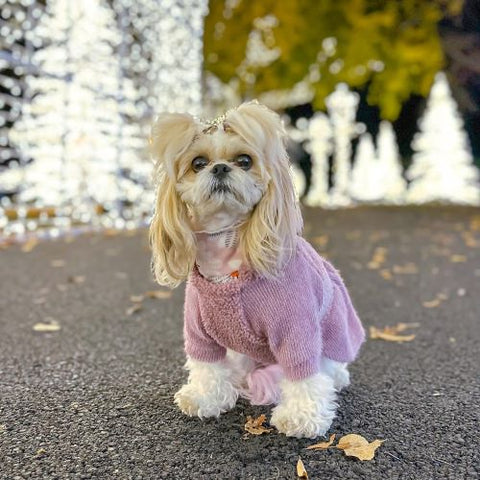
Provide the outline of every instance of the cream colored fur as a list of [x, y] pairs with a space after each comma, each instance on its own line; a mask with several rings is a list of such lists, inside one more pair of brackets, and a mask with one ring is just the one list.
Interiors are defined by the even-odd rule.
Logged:
[[[239, 106], [213, 124], [203, 122], [187, 114], [162, 113], [153, 126], [151, 142], [152, 153], [156, 162], [155, 175], [158, 190], [155, 212], [150, 229], [154, 274], [160, 284], [175, 287], [187, 278], [193, 268], [196, 256], [195, 230], [208, 230], [229, 227], [240, 223], [240, 248], [249, 267], [262, 276], [274, 277], [295, 252], [297, 235], [301, 231], [302, 221], [290, 174], [289, 162], [284, 143], [285, 131], [278, 115], [255, 101]], [[335, 415], [335, 392], [350, 383], [345, 365], [324, 359], [320, 373], [299, 382], [281, 381], [281, 403], [273, 409], [272, 422], [280, 432], [297, 437], [314, 437], [326, 433]], [[238, 354], [230, 353], [224, 361], [215, 363], [204, 363], [188, 359], [186, 366], [189, 371], [188, 382], [175, 394], [175, 402], [185, 414], [202, 418], [216, 416], [234, 407], [239, 395], [245, 387], [245, 377], [254, 367], [254, 361]], [[232, 167], [224, 181], [226, 189], [222, 191], [214, 190], [212, 167], [220, 162]], [[244, 169], [235, 161], [240, 155], [249, 155], [253, 161], [250, 169]], [[200, 156], [208, 161], [204, 169], [194, 170], [192, 161]]]

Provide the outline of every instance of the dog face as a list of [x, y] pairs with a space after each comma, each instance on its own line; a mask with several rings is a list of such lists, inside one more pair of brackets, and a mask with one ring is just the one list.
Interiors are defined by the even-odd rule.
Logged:
[[156, 178], [158, 185], [156, 210], [150, 227], [154, 272], [159, 283], [174, 286], [186, 278], [193, 267], [196, 252], [194, 228], [204, 227], [213, 216], [221, 214], [231, 219], [231, 224], [244, 220], [240, 235], [241, 248], [246, 261], [253, 270], [262, 275], [273, 276], [294, 252], [297, 234], [301, 228], [301, 216], [296, 200], [290, 173], [288, 157], [284, 145], [284, 129], [277, 114], [253, 101], [240, 106], [212, 124], [204, 124], [187, 114], [164, 114], [159, 116], [152, 130], [152, 151], [156, 161]]

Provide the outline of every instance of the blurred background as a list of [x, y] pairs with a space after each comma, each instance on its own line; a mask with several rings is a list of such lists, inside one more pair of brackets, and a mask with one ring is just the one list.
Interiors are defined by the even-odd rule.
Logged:
[[454, 203], [480, 205], [480, 0], [323, 0], [270, 1], [214, 0], [0, 0], [0, 235], [20, 239], [33, 233], [55, 236], [66, 230], [90, 228], [135, 228], [149, 221], [154, 200], [148, 144], [149, 128], [158, 111], [184, 111], [206, 118], [214, 117], [246, 100], [256, 98], [282, 114], [287, 129], [294, 181], [303, 204], [331, 209], [366, 204]]

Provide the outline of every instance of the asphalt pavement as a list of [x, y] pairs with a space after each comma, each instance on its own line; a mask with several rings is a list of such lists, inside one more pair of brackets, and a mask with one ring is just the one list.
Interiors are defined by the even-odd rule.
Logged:
[[[305, 450], [314, 441], [289, 438], [274, 432], [258, 436], [244, 434], [246, 416], [270, 415], [270, 407], [253, 407], [241, 400], [235, 409], [217, 419], [202, 421], [182, 415], [173, 404], [173, 395], [185, 379], [182, 333], [183, 286], [170, 293], [154, 284], [150, 272], [146, 231], [110, 235], [93, 234], [42, 242], [27, 253], [18, 245], [0, 251], [0, 480], [39, 479], [186, 479], [296, 479], [295, 466], [300, 455], [311, 479], [475, 479], [479, 477], [480, 347], [480, 210], [466, 207], [380, 208], [371, 207], [337, 211], [305, 209], [305, 236], [339, 268], [366, 328], [392, 326], [402, 322], [419, 324], [401, 334], [416, 334], [413, 340], [401, 343], [368, 339], [358, 359], [350, 368], [352, 383], [340, 396], [338, 414], [329, 433], [359, 433], [369, 440], [385, 439], [372, 461], [355, 460], [334, 447], [324, 451]], [[139, 295], [158, 290], [138, 302]]]

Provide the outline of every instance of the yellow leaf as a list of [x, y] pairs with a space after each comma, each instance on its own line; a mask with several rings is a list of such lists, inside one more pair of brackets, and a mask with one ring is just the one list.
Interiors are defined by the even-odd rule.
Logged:
[[32, 251], [36, 246], [39, 242], [37, 238], [36, 237], [32, 237], [29, 239], [22, 245], [21, 250], [26, 253], [28, 253]]
[[467, 261], [467, 257], [465, 255], [461, 255], [455, 254], [450, 257], [450, 261], [453, 263], [463, 263]]
[[298, 459], [296, 468], [297, 472], [297, 477], [300, 478], [308, 479], [309, 478], [303, 462], [301, 458], [299, 457]]
[[393, 272], [396, 274], [414, 274], [418, 272], [418, 268], [417, 267], [414, 263], [410, 262], [402, 266], [400, 265], [394, 265], [393, 268]]
[[[391, 333], [387, 330], [380, 330], [373, 326], [370, 326], [370, 339], [381, 339], [386, 341], [399, 342], [406, 342], [411, 341], [415, 338], [415, 334], [407, 335], [400, 335], [393, 333]], [[387, 329], [390, 327], [386, 327]]]
[[162, 299], [166, 299], [171, 297], [172, 296], [172, 292], [167, 290], [158, 290], [154, 291], [146, 291], [144, 295], [149, 298]]
[[333, 443], [335, 439], [336, 434], [331, 434], [329, 441], [325, 442], [321, 442], [307, 447], [307, 449], [317, 450], [328, 449]]
[[247, 421], [244, 427], [246, 431], [254, 435], [260, 435], [264, 433], [268, 433], [272, 431], [272, 428], [268, 428], [263, 425], [266, 421], [266, 416], [263, 414], [256, 418], [251, 417], [253, 416], [247, 416]]
[[344, 451], [345, 455], [355, 457], [362, 461], [369, 460], [373, 460], [376, 450], [385, 440], [375, 440], [372, 442], [368, 442], [363, 436], [356, 434], [348, 434], [340, 439], [336, 447]]
[[142, 295], [132, 295], [131, 294], [130, 299], [133, 303], [140, 303], [144, 300], [144, 296]]
[[126, 310], [126, 314], [127, 316], [131, 316], [141, 310], [142, 308], [141, 304], [137, 303], [136, 303], [130, 307]]
[[48, 323], [39, 322], [34, 325], [33, 328], [34, 331], [43, 332], [53, 332], [57, 331], [61, 329], [61, 327], [57, 321], [53, 319], [48, 319], [47, 321]]
[[389, 269], [383, 269], [379, 271], [379, 274], [386, 280], [390, 280], [394, 277]]

